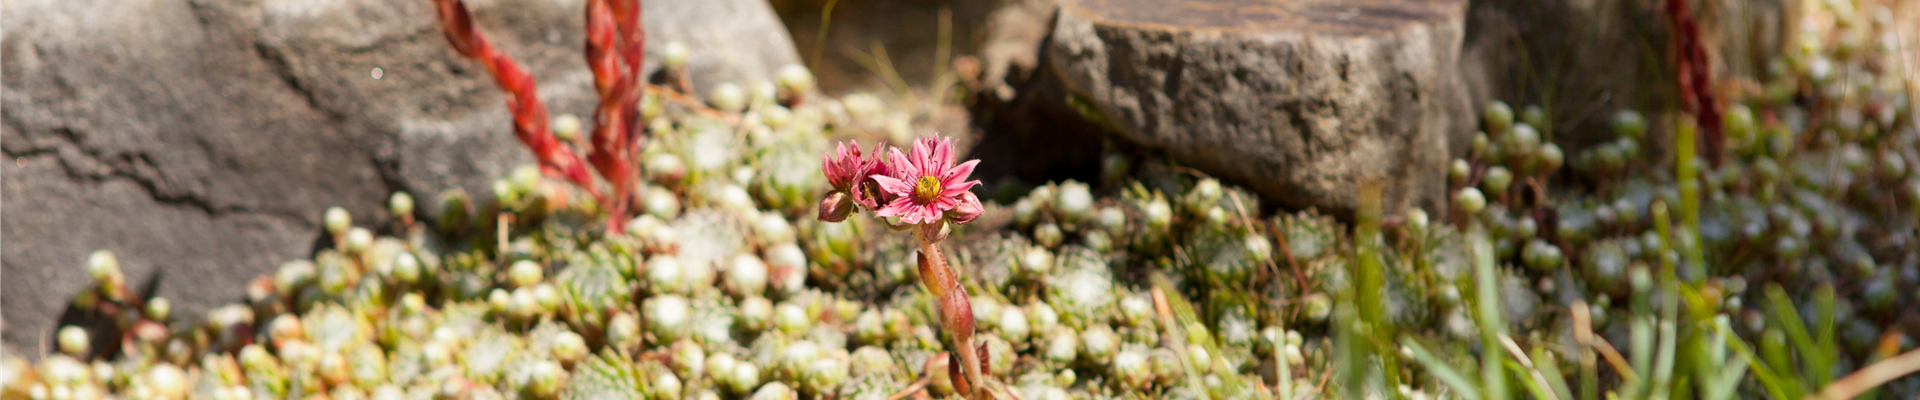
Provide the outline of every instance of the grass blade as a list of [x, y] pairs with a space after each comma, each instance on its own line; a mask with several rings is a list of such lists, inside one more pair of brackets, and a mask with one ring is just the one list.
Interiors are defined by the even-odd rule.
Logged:
[[1483, 229], [1475, 227], [1470, 235], [1474, 261], [1475, 277], [1476, 318], [1483, 342], [1481, 366], [1483, 383], [1486, 396], [1493, 399], [1510, 399], [1502, 367], [1504, 358], [1497, 338], [1504, 333], [1505, 324], [1503, 320], [1498, 296], [1499, 284], [1494, 248]]
[[1407, 348], [1416, 362], [1420, 363], [1430, 374], [1455, 391], [1460, 398], [1467, 400], [1482, 400], [1481, 390], [1475, 382], [1450, 365], [1436, 357], [1415, 339], [1410, 337], [1402, 337], [1401, 344]]

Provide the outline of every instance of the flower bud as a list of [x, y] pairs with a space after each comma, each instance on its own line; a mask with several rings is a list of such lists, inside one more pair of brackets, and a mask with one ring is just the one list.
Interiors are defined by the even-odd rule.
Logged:
[[1514, 112], [1507, 104], [1501, 101], [1496, 100], [1490, 102], [1482, 111], [1482, 120], [1483, 126], [1488, 132], [1497, 134], [1504, 133], [1511, 127], [1514, 121]]
[[1461, 189], [1454, 197], [1454, 205], [1468, 215], [1474, 215], [1479, 213], [1486, 205], [1486, 200], [1479, 190], [1470, 187]]
[[750, 296], [740, 301], [736, 322], [740, 323], [740, 328], [749, 332], [761, 332], [771, 327], [775, 313], [773, 303], [764, 297], [756, 296]]
[[374, 239], [372, 232], [364, 228], [353, 227], [349, 229], [344, 237], [341, 250], [350, 255], [359, 255], [371, 246]]
[[582, 121], [578, 116], [568, 113], [563, 113], [553, 118], [551, 129], [554, 135], [562, 141], [571, 142], [577, 139], [582, 127]]
[[670, 41], [665, 44], [662, 53], [662, 66], [667, 69], [678, 73], [685, 70], [689, 52], [687, 46], [683, 43], [679, 41]]
[[966, 224], [976, 219], [984, 213], [984, 209], [982, 204], [975, 194], [971, 192], [963, 192], [961, 195], [961, 201], [953, 209], [949, 210], [944, 214], [947, 220], [954, 224]]
[[86, 263], [90, 276], [97, 282], [104, 284], [123, 281], [124, 276], [119, 267], [116, 256], [109, 250], [98, 250], [89, 254]]
[[1470, 178], [1471, 172], [1471, 166], [1465, 159], [1455, 159], [1450, 163], [1449, 170], [1449, 179], [1452, 185], [1463, 185]]
[[822, 221], [831, 222], [841, 222], [851, 215], [855, 208], [855, 205], [849, 195], [845, 192], [836, 191], [827, 194], [821, 201], [819, 205], [817, 218]]
[[507, 282], [509, 287], [518, 288], [530, 287], [539, 283], [543, 278], [543, 267], [531, 260], [520, 260], [515, 262], [509, 267], [507, 275]]
[[[766, 263], [759, 258], [751, 254], [739, 254], [734, 257], [730, 266], [726, 269], [724, 278], [723, 287], [728, 293], [738, 298], [762, 295], [768, 283], [769, 269]], [[797, 246], [793, 249], [797, 251]]]
[[563, 331], [553, 337], [551, 345], [553, 356], [564, 364], [571, 364], [586, 357], [589, 350], [582, 336], [572, 331]]
[[66, 354], [76, 357], [84, 357], [89, 349], [90, 339], [87, 332], [82, 327], [68, 325], [61, 328], [57, 334], [57, 340], [59, 349]]
[[146, 318], [163, 322], [169, 320], [171, 309], [171, 304], [169, 300], [163, 297], [156, 297], [146, 302], [145, 307]]
[[393, 264], [393, 276], [398, 282], [405, 283], [413, 283], [418, 281], [422, 274], [422, 269], [417, 257], [409, 252], [401, 252], [395, 256]]
[[774, 306], [774, 325], [776, 329], [790, 335], [797, 335], [805, 332], [812, 324], [812, 319], [804, 308], [789, 302], [784, 302]]
[[1043, 222], [1034, 228], [1033, 235], [1035, 242], [1047, 248], [1057, 248], [1064, 239], [1064, 235], [1059, 226], [1051, 222]]
[[690, 307], [686, 298], [675, 295], [661, 295], [646, 300], [643, 309], [650, 330], [660, 342], [669, 342], [687, 337], [690, 332]]
[[396, 218], [401, 218], [406, 221], [411, 221], [412, 215], [414, 211], [414, 199], [407, 192], [401, 191], [396, 191], [390, 197], [388, 205], [391, 215]]
[[715, 86], [709, 93], [708, 100], [713, 107], [722, 111], [732, 113], [739, 112], [747, 106], [747, 94], [745, 90], [736, 84], [729, 82], [724, 82]]
[[796, 64], [788, 64], [776, 70], [777, 88], [777, 96], [783, 104], [795, 104], [802, 97], [814, 89], [815, 79], [813, 75], [806, 67]]
[[331, 234], [337, 237], [346, 233], [347, 229], [351, 228], [351, 215], [343, 208], [336, 206], [327, 209], [324, 214], [323, 221], [325, 229]]

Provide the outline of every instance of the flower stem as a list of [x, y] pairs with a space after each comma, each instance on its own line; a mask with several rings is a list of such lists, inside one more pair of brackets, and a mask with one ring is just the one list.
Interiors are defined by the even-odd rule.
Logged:
[[[952, 270], [948, 267], [946, 259], [937, 242], [931, 240], [924, 234], [924, 230], [914, 229], [916, 239], [920, 241], [922, 257], [930, 264], [930, 268], [924, 269], [922, 279], [928, 290], [937, 296], [968, 296], [960, 285]], [[954, 328], [948, 332], [955, 342], [955, 351], [962, 362], [966, 379], [970, 384], [970, 390], [966, 397], [973, 399], [985, 399], [984, 381], [982, 378], [980, 361], [973, 338], [973, 332], [970, 326], [963, 329]], [[944, 313], [948, 311], [940, 308], [945, 302], [936, 302], [935, 313]], [[972, 310], [955, 310], [968, 312]]]

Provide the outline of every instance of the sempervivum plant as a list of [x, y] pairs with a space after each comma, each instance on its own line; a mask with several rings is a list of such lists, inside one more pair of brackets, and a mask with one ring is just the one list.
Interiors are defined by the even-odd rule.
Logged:
[[[832, 189], [819, 204], [819, 219], [831, 222], [843, 221], [856, 210], [873, 212], [874, 216], [893, 228], [912, 231], [920, 246], [917, 261], [923, 285], [935, 299], [934, 307], [941, 327], [952, 339], [957, 356], [952, 360], [965, 374], [950, 377], [954, 389], [970, 398], [979, 399], [988, 396], [982, 370], [985, 366], [978, 355], [985, 352], [986, 346], [974, 343], [975, 317], [966, 292], [940, 247], [950, 229], [949, 224], [965, 224], [985, 213], [979, 199], [969, 190], [980, 182], [967, 180], [979, 160], [972, 160], [955, 165], [952, 138], [925, 137], [915, 140], [909, 153], [876, 142], [872, 158], [864, 158], [857, 143], [841, 145], [823, 158], [823, 171]], [[883, 148], [887, 158], [880, 158]]]

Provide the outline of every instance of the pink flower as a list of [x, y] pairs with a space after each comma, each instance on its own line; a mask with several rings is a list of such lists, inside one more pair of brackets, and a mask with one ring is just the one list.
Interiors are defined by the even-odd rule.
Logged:
[[876, 142], [871, 152], [873, 157], [862, 162], [858, 168], [860, 172], [851, 190], [854, 202], [865, 210], [876, 210], [893, 201], [895, 196], [883, 190], [877, 182], [868, 178], [874, 176], [893, 176], [895, 170], [887, 162], [883, 162], [883, 149], [891, 149], [882, 142]]
[[875, 213], [879, 217], [899, 216], [903, 224], [931, 224], [942, 221], [946, 211], [955, 209], [965, 203], [971, 203], [970, 207], [979, 207], [977, 199], [966, 195], [979, 181], [965, 181], [980, 161], [971, 160], [956, 166], [953, 162], [953, 146], [950, 138], [927, 137], [915, 140], [909, 157], [896, 148], [890, 150], [889, 166], [891, 174], [874, 174], [871, 179], [885, 192], [895, 197]]
[[855, 184], [864, 180], [864, 175], [868, 161], [862, 158], [861, 150], [856, 141], [851, 147], [846, 143], [840, 143], [834, 151], [825, 154], [823, 159], [822, 170], [833, 190], [843, 192], [850, 191]]

